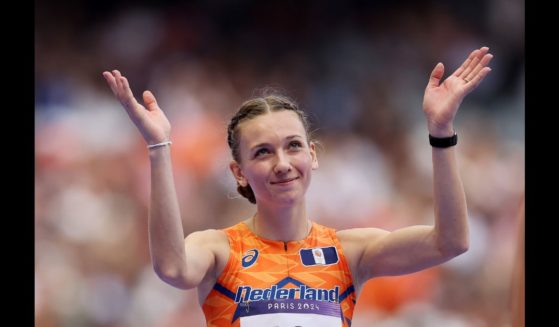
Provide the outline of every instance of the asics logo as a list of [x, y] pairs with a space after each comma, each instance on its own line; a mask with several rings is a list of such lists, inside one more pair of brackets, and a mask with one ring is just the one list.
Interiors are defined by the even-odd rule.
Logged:
[[252, 250], [248, 250], [244, 256], [242, 258], [242, 266], [245, 268], [247, 268], [253, 265], [256, 261], [258, 257], [259, 253], [257, 249], [250, 249]]

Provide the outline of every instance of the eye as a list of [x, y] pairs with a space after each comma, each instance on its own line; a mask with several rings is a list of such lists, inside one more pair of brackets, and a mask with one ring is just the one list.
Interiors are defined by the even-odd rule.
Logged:
[[270, 153], [270, 151], [266, 148], [261, 148], [257, 150], [254, 155], [254, 158], [259, 157], [266, 154]]
[[297, 149], [302, 148], [302, 143], [299, 141], [293, 141], [289, 143], [289, 148], [292, 149]]

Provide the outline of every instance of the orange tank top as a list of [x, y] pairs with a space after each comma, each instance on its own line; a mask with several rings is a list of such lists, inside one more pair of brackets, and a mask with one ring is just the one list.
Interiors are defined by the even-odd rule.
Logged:
[[223, 271], [202, 306], [208, 326], [237, 326], [241, 327], [264, 326], [296, 326], [350, 326], [356, 299], [351, 273], [334, 229], [313, 223], [310, 234], [305, 240], [288, 242], [267, 240], [259, 237], [251, 231], [245, 223], [242, 222], [224, 230], [228, 237], [230, 248], [229, 259]]

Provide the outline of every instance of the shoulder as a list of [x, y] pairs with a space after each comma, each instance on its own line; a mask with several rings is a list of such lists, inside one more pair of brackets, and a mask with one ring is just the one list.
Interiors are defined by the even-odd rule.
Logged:
[[222, 261], [227, 259], [230, 248], [228, 237], [226, 233], [223, 230], [209, 229], [208, 230], [198, 231], [192, 233], [188, 235], [185, 239], [185, 246], [194, 250], [198, 249], [204, 251], [210, 251], [216, 258], [218, 262]]
[[194, 232], [188, 235], [185, 239], [186, 242], [198, 245], [211, 245], [215, 243], [224, 243], [222, 242], [228, 243], [228, 239], [226, 233], [222, 230], [210, 229], [206, 229], [208, 230], [198, 231]]

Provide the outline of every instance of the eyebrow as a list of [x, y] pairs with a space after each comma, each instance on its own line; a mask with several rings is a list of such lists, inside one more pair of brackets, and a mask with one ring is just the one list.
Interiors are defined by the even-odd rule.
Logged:
[[[253, 151], [258, 148], [270, 145], [269, 143], [261, 143], [252, 147], [250, 151]], [[303, 137], [297, 134], [295, 134], [286, 137], [285, 140], [289, 140], [297, 138], [301, 138]]]

